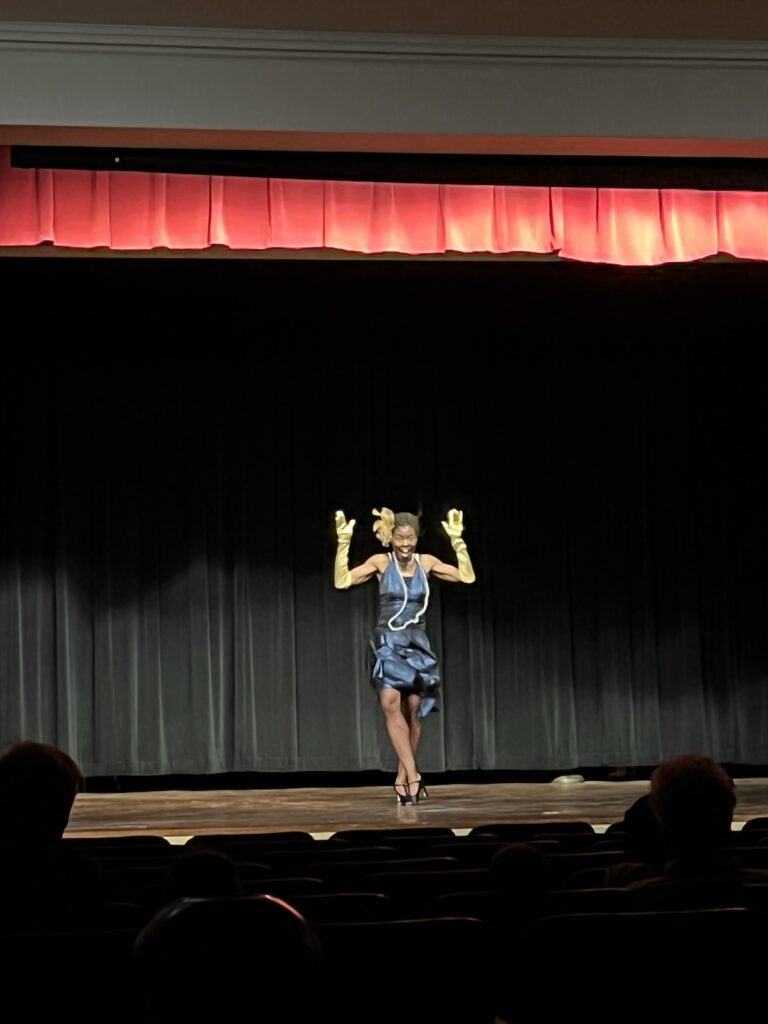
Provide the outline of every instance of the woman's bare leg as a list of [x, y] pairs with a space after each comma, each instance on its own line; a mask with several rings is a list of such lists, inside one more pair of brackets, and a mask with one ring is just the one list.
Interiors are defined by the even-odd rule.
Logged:
[[409, 727], [409, 740], [414, 759], [414, 773], [407, 776], [410, 796], [415, 796], [419, 790], [420, 774], [416, 765], [416, 754], [422, 734], [422, 721], [418, 714], [422, 698], [417, 694], [411, 694], [403, 698], [403, 712]]
[[416, 694], [411, 694], [403, 699], [404, 713], [409, 726], [409, 738], [412, 751], [414, 755], [414, 760], [420, 741], [422, 733], [422, 721], [418, 714], [421, 702], [421, 697]]
[[380, 693], [380, 701], [385, 717], [385, 722], [390, 740], [398, 758], [398, 773], [396, 782], [404, 784], [416, 776], [415, 762], [410, 740], [410, 727], [401, 707], [401, 696], [398, 690], [390, 689], [382, 689]]
[[[414, 768], [415, 766], [415, 756], [421, 738], [422, 728], [421, 720], [418, 716], [418, 711], [422, 698], [416, 694], [401, 695], [401, 711], [408, 725], [409, 733], [409, 741], [414, 758]], [[406, 768], [399, 760], [396, 783], [405, 784], [409, 779]]]

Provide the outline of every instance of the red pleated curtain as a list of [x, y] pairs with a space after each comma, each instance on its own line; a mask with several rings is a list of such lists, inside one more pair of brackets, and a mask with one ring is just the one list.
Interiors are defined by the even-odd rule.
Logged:
[[126, 251], [201, 250], [220, 245], [232, 250], [325, 249], [368, 254], [511, 253], [552, 254], [579, 261], [635, 266], [694, 261], [720, 253], [751, 260], [768, 260], [768, 194], [722, 191], [439, 185], [290, 180], [130, 172], [39, 170], [10, 167], [9, 148], [0, 147], [0, 246], [34, 246], [46, 243], [61, 247]]

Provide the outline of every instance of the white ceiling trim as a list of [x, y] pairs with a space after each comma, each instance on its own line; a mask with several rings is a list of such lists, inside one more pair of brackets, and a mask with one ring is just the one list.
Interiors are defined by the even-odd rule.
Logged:
[[387, 135], [621, 139], [768, 140], [768, 42], [502, 38], [190, 29], [0, 22], [0, 125], [135, 129]]
[[623, 64], [654, 66], [764, 66], [768, 64], [768, 41], [733, 41], [632, 39], [501, 37], [210, 29], [139, 26], [117, 26], [11, 22], [0, 22], [0, 52], [52, 50], [87, 53], [120, 51], [140, 53], [222, 57], [231, 56], [256, 57], [270, 53], [306, 59], [351, 58], [358, 60], [404, 59], [410, 62], [415, 58], [458, 61]]

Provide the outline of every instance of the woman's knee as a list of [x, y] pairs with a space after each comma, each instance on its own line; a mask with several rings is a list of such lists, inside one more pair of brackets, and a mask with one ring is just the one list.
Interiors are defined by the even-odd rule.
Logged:
[[398, 714], [401, 712], [400, 699], [400, 695], [398, 691], [394, 690], [383, 690], [380, 695], [380, 700], [382, 708], [385, 714], [390, 715]]

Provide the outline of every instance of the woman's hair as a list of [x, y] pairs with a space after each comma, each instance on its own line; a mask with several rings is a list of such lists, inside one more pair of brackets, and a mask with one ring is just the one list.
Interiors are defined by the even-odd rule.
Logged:
[[420, 517], [412, 513], [402, 512], [395, 513], [390, 509], [383, 507], [379, 509], [373, 509], [371, 513], [379, 518], [373, 523], [373, 531], [384, 547], [390, 547], [392, 534], [397, 527], [411, 527], [418, 536], [420, 532]]
[[418, 516], [414, 514], [405, 512], [395, 513], [395, 528], [400, 527], [411, 527], [415, 532], [418, 535], [420, 531], [420, 521]]

